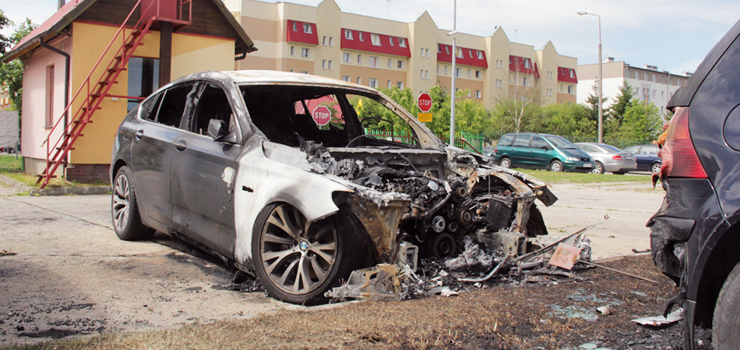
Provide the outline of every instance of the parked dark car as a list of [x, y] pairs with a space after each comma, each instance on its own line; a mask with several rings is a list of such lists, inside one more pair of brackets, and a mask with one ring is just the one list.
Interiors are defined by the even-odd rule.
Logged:
[[[123, 119], [115, 138], [110, 171], [112, 186], [112, 218], [116, 234], [123, 240], [148, 239], [156, 230], [166, 232], [215, 255], [233, 267], [257, 275], [271, 296], [295, 304], [324, 302], [326, 291], [347, 280], [352, 271], [381, 264], [414, 266], [417, 255], [448, 259], [462, 251], [464, 241], [471, 238], [507, 254], [521, 255], [534, 246], [530, 239], [548, 232], [541, 214], [533, 202], [537, 199], [549, 206], [557, 200], [544, 183], [524, 174], [490, 165], [490, 158], [447, 146], [406, 110], [377, 90], [333, 79], [309, 75], [271, 71], [203, 72], [176, 80], [153, 93]], [[403, 143], [365, 135], [364, 127], [388, 118], [391, 114], [406, 123], [412, 138]]]
[[730, 30], [714, 47], [687, 82], [669, 101], [668, 108], [675, 112], [668, 126], [666, 143], [661, 151], [663, 164], [660, 175], [666, 194], [662, 207], [647, 223], [651, 230], [651, 251], [656, 265], [679, 286], [679, 292], [674, 301], [683, 306], [687, 325], [687, 348], [694, 348], [693, 325], [712, 326], [712, 340], [714, 349], [740, 349], [740, 187], [740, 74], [740, 20]]
[[499, 140], [495, 149], [494, 161], [504, 168], [519, 167], [524, 168], [547, 169], [554, 172], [563, 171], [589, 172], [593, 169], [594, 163], [592, 158], [569, 141], [557, 135], [534, 133], [510, 133], [505, 135]]
[[657, 145], [637, 145], [633, 146], [625, 147], [624, 151], [635, 155], [637, 164], [636, 171], [649, 171], [653, 173], [659, 173], [662, 164], [662, 160], [658, 155], [659, 149]]
[[606, 172], [622, 175], [629, 171], [636, 170], [636, 163], [634, 155], [621, 150], [613, 146], [605, 144], [584, 142], [585, 143], [574, 143], [577, 147], [591, 156], [594, 160], [594, 167], [591, 173], [598, 174], [603, 174]]

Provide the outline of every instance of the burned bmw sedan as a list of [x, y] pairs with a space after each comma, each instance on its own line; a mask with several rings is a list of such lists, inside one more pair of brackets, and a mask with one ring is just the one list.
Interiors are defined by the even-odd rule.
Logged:
[[[112, 215], [115, 231], [122, 240], [150, 239], [155, 230], [168, 233], [212, 253], [238, 269], [256, 275], [272, 297], [296, 304], [323, 302], [324, 293], [346, 280], [352, 271], [381, 264], [413, 263], [417, 257], [453, 257], [461, 251], [463, 240], [472, 240], [506, 255], [521, 255], [532, 249], [530, 238], [548, 233], [534, 200], [550, 205], [557, 200], [543, 182], [518, 172], [494, 166], [489, 158], [446, 145], [402, 107], [375, 89], [324, 77], [271, 71], [202, 72], [176, 80], [156, 91], [125, 117], [116, 135], [110, 172], [113, 186]], [[407, 132], [373, 136], [368, 130], [384, 123]]]

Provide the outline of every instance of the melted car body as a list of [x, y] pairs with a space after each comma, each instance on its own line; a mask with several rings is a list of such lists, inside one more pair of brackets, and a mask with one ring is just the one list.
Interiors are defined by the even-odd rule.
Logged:
[[[257, 275], [273, 297], [293, 303], [322, 302], [325, 292], [347, 278], [353, 270], [383, 263], [396, 263], [402, 242], [417, 246], [421, 256], [444, 258], [457, 255], [466, 236], [504, 255], [519, 255], [531, 248], [530, 238], [548, 233], [534, 200], [550, 205], [557, 200], [543, 182], [521, 173], [493, 165], [490, 158], [448, 146], [400, 106], [375, 89], [318, 76], [267, 71], [202, 72], [182, 78], [159, 89], [128, 114], [120, 126], [113, 152], [111, 177], [114, 187], [112, 213], [117, 235], [123, 239], [145, 239], [157, 230], [175, 235], [214, 254], [238, 268]], [[378, 136], [367, 133], [368, 129], [391, 131]]]

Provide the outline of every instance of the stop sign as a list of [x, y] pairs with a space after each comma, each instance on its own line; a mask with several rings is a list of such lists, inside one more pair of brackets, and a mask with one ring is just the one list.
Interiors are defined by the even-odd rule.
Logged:
[[312, 117], [316, 124], [317, 124], [321, 126], [328, 124], [331, 118], [331, 113], [328, 107], [322, 105], [318, 105], [313, 111], [313, 115]]
[[421, 93], [418, 98], [417, 103], [419, 108], [423, 113], [427, 113], [431, 110], [432, 106], [432, 100], [429, 94], [427, 93]]

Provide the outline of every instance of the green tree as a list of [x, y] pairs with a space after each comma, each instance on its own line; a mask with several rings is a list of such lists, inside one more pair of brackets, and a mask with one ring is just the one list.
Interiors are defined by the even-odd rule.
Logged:
[[542, 132], [571, 137], [575, 140], [583, 140], [596, 137], [597, 127], [596, 121], [590, 119], [588, 108], [584, 105], [572, 103], [564, 103], [560, 104], [553, 104], [543, 107], [542, 112], [543, 118], [546, 122], [545, 128]]
[[616, 136], [623, 139], [627, 139], [635, 141], [644, 142], [655, 140], [662, 132], [663, 121], [659, 114], [658, 108], [652, 103], [645, 104], [643, 103], [631, 103], [625, 112], [622, 124], [619, 128]]
[[[592, 93], [588, 96], [586, 105], [588, 109], [588, 115], [590, 119], [598, 123], [598, 116], [599, 105], [598, 100], [599, 100], [598, 95], [598, 83], [593, 85], [593, 89]], [[603, 106], [607, 102], [608, 98], [602, 98], [602, 110]], [[602, 115], [605, 115], [604, 111], [602, 111]]]
[[[14, 108], [21, 112], [22, 94], [23, 68], [22, 63], [18, 58], [12, 61], [0, 64], [0, 81], [8, 91]], [[28, 18], [19, 25], [9, 39], [11, 44], [4, 46], [0, 42], [0, 48], [2, 48], [2, 54], [6, 53], [6, 49], [16, 44], [32, 31], [36, 26]], [[3, 19], [5, 19], [5, 25], [10, 23], [0, 9], [0, 30], [4, 26]], [[6, 40], [6, 38], [0, 36], [0, 40]]]

